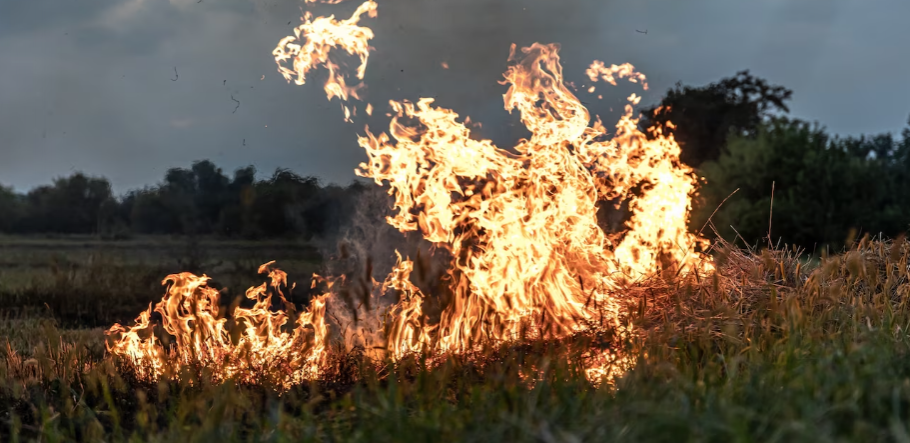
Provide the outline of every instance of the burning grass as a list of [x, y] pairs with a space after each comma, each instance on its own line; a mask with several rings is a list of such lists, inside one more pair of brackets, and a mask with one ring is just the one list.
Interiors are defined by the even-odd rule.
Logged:
[[[3, 322], [9, 344], [0, 351], [0, 398], [3, 440], [80, 441], [423, 441], [458, 440], [510, 441], [667, 440], [903, 440], [910, 407], [910, 342], [907, 338], [910, 244], [864, 240], [851, 250], [810, 267], [795, 251], [780, 249], [752, 252], [721, 245], [717, 252], [718, 270], [712, 277], [695, 279], [654, 277], [625, 290], [630, 301], [620, 317], [637, 333], [619, 342], [604, 329], [598, 334], [582, 333], [556, 340], [519, 340], [447, 357], [411, 355], [394, 361], [371, 359], [361, 350], [331, 347], [319, 378], [296, 384], [283, 392], [240, 378], [214, 383], [204, 367], [183, 366], [180, 376], [151, 382], [140, 377], [128, 366], [104, 354], [99, 331], [58, 330], [49, 320], [8, 319]], [[634, 365], [612, 385], [594, 386], [584, 372], [586, 352], [613, 347], [631, 357]]]
[[[904, 363], [907, 346], [908, 244], [863, 240], [853, 249], [810, 270], [796, 251], [773, 249], [757, 252], [716, 244], [714, 261], [700, 250], [710, 243], [686, 228], [697, 176], [679, 160], [680, 146], [659, 127], [642, 134], [633, 110], [642, 98], [632, 93], [613, 137], [565, 84], [557, 44], [511, 47], [503, 82], [505, 111], [517, 111], [531, 136], [506, 149], [474, 137], [455, 111], [434, 106], [433, 99], [392, 101], [388, 132], [366, 132], [357, 139], [369, 158], [355, 172], [387, 188], [395, 203], [387, 222], [402, 233], [415, 232], [448, 260], [433, 292], [419, 286], [420, 260], [400, 256], [383, 282], [374, 281], [370, 264], [358, 279], [313, 277], [313, 289], [325, 282], [325, 292], [311, 296], [301, 311], [284, 296], [292, 292], [283, 272], [262, 265], [271, 282], [252, 287], [234, 304], [205, 277], [183, 272], [166, 277], [167, 293], [131, 323], [111, 326], [105, 354], [89, 339], [44, 323], [40, 337], [27, 334], [6, 346], [0, 368], [1, 433], [10, 440], [97, 441], [440, 441], [731, 440], [910, 439], [903, 422], [910, 403], [910, 364]], [[341, 99], [346, 122], [358, 116], [350, 100], [360, 99], [374, 32], [359, 21], [377, 14], [377, 3], [367, 0], [347, 20], [305, 14], [294, 34], [281, 40], [273, 53], [283, 76], [301, 85], [315, 68], [327, 69], [326, 96]], [[593, 63], [587, 72], [591, 81], [626, 79], [647, 89], [646, 78], [629, 65]], [[626, 203], [630, 216], [620, 232], [606, 233], [598, 223], [598, 204], [612, 200]], [[333, 56], [338, 51], [360, 60], [352, 76]], [[395, 293], [389, 304], [377, 299]]]

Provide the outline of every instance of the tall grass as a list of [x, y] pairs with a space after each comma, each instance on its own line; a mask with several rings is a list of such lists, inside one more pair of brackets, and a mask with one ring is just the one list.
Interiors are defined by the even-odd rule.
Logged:
[[638, 334], [621, 346], [637, 363], [614, 384], [593, 385], [584, 377], [578, 350], [590, 345], [591, 336], [582, 335], [560, 342], [510, 343], [486, 350], [481, 357], [451, 356], [435, 366], [418, 356], [394, 363], [370, 361], [357, 353], [334, 352], [325, 377], [279, 395], [266, 387], [208, 383], [204, 372], [188, 370], [178, 381], [142, 382], [99, 350], [95, 332], [58, 329], [51, 320], [5, 319], [3, 324], [10, 344], [0, 350], [0, 437], [5, 441], [150, 441], [154, 442], [431, 441], [910, 441], [910, 354], [908, 297], [910, 293], [910, 246], [907, 242], [870, 241], [867, 237], [850, 250], [811, 268], [792, 250], [747, 251], [725, 246], [718, 251], [719, 272], [707, 278], [653, 279], [626, 289], [630, 302], [623, 320], [633, 325]]

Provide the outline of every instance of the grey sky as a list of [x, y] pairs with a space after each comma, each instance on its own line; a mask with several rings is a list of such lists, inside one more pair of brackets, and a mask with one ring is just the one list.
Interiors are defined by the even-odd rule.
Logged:
[[[278, 74], [270, 51], [299, 21], [301, 0], [0, 0], [0, 182], [22, 191], [77, 170], [111, 178], [117, 193], [159, 181], [168, 167], [188, 167], [193, 160], [209, 158], [228, 171], [252, 163], [264, 174], [282, 166], [335, 183], [349, 183], [356, 165], [366, 157], [355, 142], [365, 122], [344, 123], [337, 102], [327, 102], [318, 81], [303, 86], [289, 85]], [[906, 57], [909, 34], [910, 1], [898, 0], [379, 0], [379, 17], [364, 21], [377, 32], [367, 76], [369, 102], [383, 112], [389, 99], [437, 97], [437, 103], [484, 122], [483, 135], [502, 143], [518, 133], [515, 119], [501, 110], [504, 87], [498, 84], [512, 41], [524, 46], [536, 41], [561, 43], [566, 79], [582, 84], [586, 65], [595, 58], [610, 63], [630, 62], [647, 75], [652, 89], [644, 94], [645, 103], [654, 102], [676, 81], [699, 86], [745, 69], [795, 91], [790, 112], [796, 117], [819, 122], [837, 134], [897, 132], [905, 127], [910, 109], [910, 58]], [[634, 89], [600, 87], [606, 96], [602, 102], [580, 93], [593, 112], [604, 115]], [[346, 17], [359, 1], [349, 0], [344, 5], [316, 7]], [[369, 122], [373, 130], [383, 130], [387, 122], [380, 111]], [[242, 103], [235, 113], [231, 94]]]

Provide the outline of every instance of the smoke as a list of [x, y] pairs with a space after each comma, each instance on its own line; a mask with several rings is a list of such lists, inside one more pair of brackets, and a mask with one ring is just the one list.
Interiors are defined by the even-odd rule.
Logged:
[[[375, 31], [374, 48], [367, 70], [365, 101], [378, 105], [393, 100], [416, 100], [421, 97], [435, 97], [439, 106], [448, 107], [485, 125], [474, 129], [474, 137], [489, 138], [502, 147], [511, 146], [516, 139], [529, 135], [516, 114], [510, 115], [503, 110], [502, 94], [507, 87], [499, 83], [506, 68], [510, 45], [528, 46], [537, 41], [560, 41], [579, 48], [599, 33], [598, 21], [593, 11], [603, 6], [593, 1], [574, 2], [570, 5], [541, 0], [508, 0], [492, 3], [481, 0], [455, 2], [389, 1], [380, 2], [379, 17], [366, 23]], [[324, 274], [341, 278], [328, 305], [329, 319], [351, 335], [343, 337], [348, 348], [381, 343], [379, 332], [382, 311], [398, 301], [395, 294], [380, 294], [380, 286], [399, 258], [412, 259], [415, 265], [411, 280], [427, 297], [423, 304], [424, 313], [433, 321], [451, 300], [447, 275], [452, 260], [447, 251], [423, 240], [419, 232], [400, 233], [384, 221], [393, 212], [393, 201], [386, 188], [368, 185], [368, 189], [359, 195], [355, 211], [337, 237], [325, 239], [319, 245], [325, 260]], [[339, 17], [347, 17], [361, 2], [353, 1], [342, 5], [316, 7], [316, 15], [332, 13]], [[365, 122], [373, 124], [372, 132], [382, 131], [389, 120], [378, 112]], [[578, 57], [574, 63], [580, 80], [588, 60]]]
[[395, 260], [395, 250], [405, 248], [409, 238], [384, 222], [386, 215], [391, 214], [392, 200], [383, 188], [370, 184], [355, 199], [353, 214], [346, 220], [337, 220], [344, 225], [337, 230], [338, 234], [320, 240], [316, 243], [323, 257], [327, 258], [325, 271], [330, 275], [337, 275], [366, 272], [367, 261], [371, 261], [373, 270], [367, 276], [381, 281], [383, 277], [377, 268], [391, 268]]
[[327, 300], [327, 317], [347, 349], [362, 348], [368, 351], [385, 346], [385, 339], [382, 330], [382, 315], [399, 300], [394, 292], [381, 293], [382, 283], [398, 260], [397, 252], [403, 258], [413, 259], [415, 263], [413, 282], [434, 302], [427, 305], [437, 307], [429, 313], [441, 311], [440, 295], [445, 295], [445, 275], [451, 258], [445, 250], [437, 248], [422, 238], [419, 232], [402, 233], [384, 221], [393, 211], [393, 199], [388, 193], [388, 188], [369, 184], [357, 197], [353, 214], [338, 231], [338, 235], [316, 240], [315, 244], [324, 258], [323, 274], [335, 281], [332, 291], [334, 295]]

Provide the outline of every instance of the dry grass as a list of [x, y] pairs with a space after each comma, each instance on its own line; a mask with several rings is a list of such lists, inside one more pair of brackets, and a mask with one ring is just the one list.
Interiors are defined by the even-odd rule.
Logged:
[[908, 296], [910, 292], [910, 244], [904, 241], [875, 241], [865, 238], [851, 250], [812, 266], [793, 249], [747, 251], [722, 244], [717, 247], [718, 270], [714, 275], [671, 279], [656, 277], [625, 290], [631, 303], [623, 320], [632, 324], [639, 334], [620, 345], [637, 363], [613, 388], [589, 384], [578, 361], [585, 348], [610, 342], [586, 333], [561, 342], [525, 342], [499, 346], [471, 356], [452, 356], [434, 363], [417, 356], [394, 363], [370, 361], [357, 352], [333, 352], [325, 378], [281, 395], [259, 386], [209, 385], [202, 369], [187, 372], [178, 382], [143, 383], [99, 352], [98, 330], [57, 329], [53, 324], [29, 318], [6, 318], [0, 326], [10, 342], [0, 353], [0, 432], [5, 440], [78, 441], [522, 441], [656, 440], [907, 441], [910, 412], [910, 355]]

